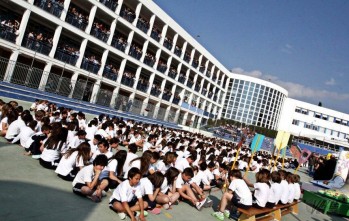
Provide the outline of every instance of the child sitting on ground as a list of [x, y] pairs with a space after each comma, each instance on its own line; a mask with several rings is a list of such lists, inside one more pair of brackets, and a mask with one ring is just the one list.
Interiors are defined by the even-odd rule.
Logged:
[[[234, 219], [238, 219], [239, 215], [237, 209], [238, 208], [249, 209], [252, 205], [252, 194], [242, 177], [240, 170], [236, 169], [230, 171], [229, 176], [230, 183], [228, 191], [224, 193], [219, 204], [218, 212], [211, 214], [220, 221], [224, 220], [224, 217], [229, 217]], [[226, 209], [229, 203], [231, 203], [231, 212]]]
[[144, 221], [146, 213], [143, 209], [148, 207], [148, 203], [143, 201], [142, 194], [139, 182], [141, 178], [141, 170], [133, 166], [128, 172], [128, 179], [122, 182], [114, 191], [109, 203], [109, 207], [114, 211], [118, 213], [120, 219], [122, 220], [126, 218], [126, 212], [130, 217], [132, 221], [136, 221], [134, 211], [140, 211], [139, 215], [140, 221]]
[[108, 160], [105, 155], [101, 154], [102, 155], [97, 155], [92, 164], [81, 169], [77, 174], [72, 183], [73, 187], [73, 192], [78, 195], [89, 198], [95, 202], [101, 202], [102, 193], [108, 185], [108, 180], [103, 180], [99, 183], [99, 176], [104, 167], [108, 164]]

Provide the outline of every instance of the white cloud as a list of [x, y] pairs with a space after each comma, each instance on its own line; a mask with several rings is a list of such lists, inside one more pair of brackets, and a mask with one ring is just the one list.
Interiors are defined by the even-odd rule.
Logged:
[[281, 49], [281, 51], [285, 53], [292, 54], [293, 50], [294, 50], [293, 46], [289, 44], [285, 44]]
[[329, 86], [333, 86], [336, 85], [336, 82], [334, 78], [331, 78], [331, 79], [325, 82], [325, 84]]
[[[315, 89], [298, 83], [288, 82], [282, 81], [276, 76], [268, 74], [264, 74], [260, 71], [256, 70], [250, 72], [246, 71], [241, 68], [236, 68], [232, 69], [233, 74], [234, 73], [250, 76], [259, 78], [265, 80], [270, 81], [286, 89], [289, 93], [289, 97], [296, 98], [305, 98], [315, 100], [324, 100], [328, 99], [341, 101], [345, 100], [349, 100], [349, 93], [340, 93], [324, 90]], [[332, 79], [327, 82], [334, 84], [336, 80]]]

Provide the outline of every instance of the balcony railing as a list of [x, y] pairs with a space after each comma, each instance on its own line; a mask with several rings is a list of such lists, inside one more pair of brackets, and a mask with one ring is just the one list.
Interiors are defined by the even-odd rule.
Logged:
[[137, 28], [138, 28], [145, 33], [147, 33], [149, 29], [149, 25], [140, 20], [137, 21], [137, 26], [136, 24]]
[[154, 88], [152, 88], [150, 94], [156, 97], [157, 97], [161, 94], [161, 90]]
[[110, 9], [110, 10], [115, 11], [117, 6], [118, 6], [117, 1], [113, 0], [100, 0], [100, 2]]
[[120, 39], [113, 38], [112, 43], [111, 45], [117, 49], [123, 52], [125, 52], [126, 46], [127, 46], [127, 42], [124, 41]]
[[177, 73], [173, 71], [170, 71], [168, 74], [168, 76], [172, 78], [173, 79], [175, 79], [177, 75]]
[[52, 1], [40, 0], [42, 1], [38, 1], [36, 5], [42, 9], [54, 15], [54, 16], [59, 17], [61, 16], [61, 12], [63, 11], [64, 7], [63, 2], [61, 5], [60, 2], [56, 2]]
[[17, 34], [16, 36], [16, 31], [15, 29], [2, 24], [0, 26], [1, 27], [0, 32], [0, 38], [1, 38], [14, 43], [16, 40]]
[[193, 83], [188, 81], [187, 84], [187, 85], [190, 89], [191, 87], [192, 89]]
[[97, 28], [95, 28], [91, 30], [91, 35], [99, 39], [104, 42], [107, 42], [109, 37], [109, 34], [105, 33], [99, 29]]
[[163, 100], [165, 100], [169, 101], [170, 100], [172, 95], [164, 93], [162, 97]]
[[81, 67], [82, 69], [86, 70], [95, 74], [97, 74], [100, 68], [100, 64], [98, 64], [88, 60], [88, 58], [84, 58], [82, 62]]
[[165, 73], [167, 69], [167, 66], [165, 65], [160, 65], [162, 64], [158, 65], [157, 70], [162, 73]]
[[68, 12], [66, 18], [66, 22], [78, 28], [83, 31], [85, 31], [86, 27], [87, 27], [88, 23], [84, 18], [80, 18], [77, 16], [73, 14]]
[[73, 65], [75, 65], [77, 60], [78, 60], [79, 56], [74, 54], [74, 53], [68, 51], [63, 49], [57, 49], [55, 54], [55, 58], [66, 63]]
[[129, 87], [133, 87], [135, 81], [134, 78], [131, 78], [124, 75], [121, 80], [121, 82], [122, 84], [127, 86]]
[[178, 80], [180, 83], [184, 84], [186, 79], [185, 77], [180, 76]]
[[160, 40], [160, 36], [157, 32], [153, 31], [151, 33], [151, 37], [155, 40], [159, 42]]
[[110, 67], [106, 66], [104, 69], [103, 73], [103, 77], [104, 77], [113, 81], [116, 81], [118, 76], [118, 73], [113, 71]]
[[[175, 54], [179, 57], [181, 57], [182, 52], [181, 49], [180, 49], [176, 47], [174, 51]], [[188, 60], [187, 62], [189, 62]]]
[[138, 82], [137, 86], [137, 90], [141, 91], [145, 93], [147, 92], [148, 88], [148, 84], [143, 84], [145, 83]]
[[42, 41], [37, 40], [33, 38], [25, 38], [23, 41], [22, 45], [27, 48], [42, 54], [48, 55], [50, 52], [52, 47], [53, 46], [49, 44]]
[[164, 41], [164, 47], [165, 47], [169, 50], [171, 50], [173, 46], [173, 44], [168, 41]]
[[135, 14], [133, 12], [129, 11], [128, 11], [124, 9], [124, 10], [120, 12], [121, 17], [122, 17], [128, 21], [128, 22], [133, 23], [133, 22], [135, 19]]

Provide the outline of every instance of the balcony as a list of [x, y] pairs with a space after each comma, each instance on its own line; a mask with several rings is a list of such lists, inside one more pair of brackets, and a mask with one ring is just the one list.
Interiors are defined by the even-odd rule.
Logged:
[[156, 31], [152, 30], [151, 35], [151, 37], [155, 40], [159, 42], [161, 37], [161, 35]]
[[174, 71], [170, 71], [168, 74], [168, 76], [172, 78], [173, 79], [175, 79], [177, 75], [178, 74]]
[[120, 16], [127, 20], [128, 22], [133, 23], [133, 20], [134, 22], [136, 16], [134, 15], [136, 14], [129, 9], [127, 8], [123, 8], [125, 9], [120, 12]]
[[76, 63], [79, 57], [79, 53], [77, 52], [73, 52], [60, 48], [56, 49], [55, 58], [65, 63], [71, 64], [71, 65], [75, 66]]
[[132, 45], [130, 51], [129, 50], [129, 55], [133, 57], [138, 60], [140, 60], [141, 56], [142, 56], [142, 52], [140, 48], [134, 45]]
[[187, 84], [188, 87], [191, 88], [192, 88], [193, 84], [193, 82], [188, 81]]
[[24, 38], [23, 41], [22, 45], [27, 48], [42, 54], [48, 55], [50, 52], [52, 48], [52, 44], [48, 43], [45, 42], [41, 40], [37, 40], [34, 38]]
[[101, 65], [97, 62], [99, 61], [91, 60], [85, 57], [82, 62], [81, 67], [83, 69], [89, 72], [91, 72], [95, 74], [97, 74], [99, 70]]
[[153, 86], [151, 90], [150, 94], [156, 97], [157, 97], [161, 94], [161, 90], [156, 87]]
[[170, 41], [166, 39], [164, 42], [164, 47], [168, 49], [169, 50], [171, 50], [173, 46], [173, 45]]
[[108, 40], [110, 34], [108, 33], [110, 32], [105, 32], [100, 29], [96, 27], [94, 27], [91, 31], [91, 35], [106, 43]]
[[106, 6], [108, 8], [114, 12], [115, 11], [117, 6], [118, 6], [117, 1], [113, 0], [100, 0], [100, 2]]
[[163, 93], [162, 99], [168, 101], [171, 99], [172, 94], [170, 93]]
[[164, 64], [159, 64], [157, 68], [158, 71], [162, 73], [165, 73], [167, 69], [167, 66]]
[[145, 93], [147, 93], [148, 88], [148, 86], [149, 88], [148, 83], [144, 82], [142, 83], [140, 80], [137, 85], [137, 90], [141, 91]]
[[[182, 51], [178, 46], [176, 46], [174, 51], [174, 55], [175, 54], [179, 57], [181, 57]], [[187, 60], [187, 62], [188, 62], [188, 61]]]
[[183, 60], [187, 62], [188, 63], [189, 63], [191, 58], [190, 57], [189, 55], [185, 54]]
[[16, 32], [16, 30], [15, 29], [8, 26], [4, 24], [1, 24], [0, 27], [1, 27], [0, 32], [0, 38], [1, 38], [8, 41], [15, 43], [17, 37]]
[[126, 46], [127, 46], [127, 42], [122, 39], [124, 38], [113, 38], [112, 43], [111, 45], [117, 49], [123, 52], [125, 52]]
[[180, 76], [178, 79], [179, 82], [183, 84], [185, 83], [186, 78], [184, 76]]
[[43, 0], [39, 1], [36, 1], [35, 5], [51, 14], [52, 14], [57, 17], [60, 17], [62, 12], [64, 8], [64, 2], [60, 1], [54, 2], [56, 1], [50, 1]]
[[200, 91], [200, 86], [196, 84], [194, 88], [195, 91], [198, 92]]
[[103, 73], [103, 77], [104, 77], [113, 81], [116, 81], [118, 76], [118, 71], [116, 69], [109, 66], [106, 66], [104, 69]]
[[139, 19], [137, 22], [137, 23], [136, 27], [138, 28], [145, 33], [147, 33], [149, 29], [149, 23], [146, 21], [140, 18]]
[[85, 31], [86, 28], [88, 24], [87, 20], [85, 18], [78, 16], [75, 15], [69, 12], [67, 13], [66, 22], [74, 26], [83, 31]]
[[125, 85], [129, 87], [133, 87], [135, 81], [134, 78], [126, 76], [127, 75], [123, 75], [122, 80], [121, 78], [121, 82], [124, 86]]

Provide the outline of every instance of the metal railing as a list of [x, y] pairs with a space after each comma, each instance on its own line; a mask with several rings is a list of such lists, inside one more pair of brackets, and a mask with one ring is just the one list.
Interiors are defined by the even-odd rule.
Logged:
[[80, 18], [77, 16], [69, 12], [68, 11], [66, 18], [66, 22], [78, 28], [83, 31], [85, 30], [88, 24], [88, 23], [84, 18]]
[[60, 2], [49, 1], [43, 0], [40, 0], [36, 1], [35, 5], [48, 12], [52, 14], [57, 17], [60, 17], [62, 12], [64, 8], [64, 5], [59, 3]]
[[7, 26], [3, 24], [1, 24], [0, 27], [0, 38], [1, 38], [14, 43], [16, 40], [17, 35], [16, 34], [16, 30], [13, 28]]
[[23, 41], [22, 46], [23, 46], [29, 49], [42, 54], [48, 55], [50, 52], [52, 48], [52, 45], [41, 40], [37, 40], [34, 38], [24, 38]]
[[108, 8], [113, 11], [115, 11], [117, 6], [118, 6], [118, 5], [117, 1], [113, 0], [100, 0], [100, 2], [106, 6]]

